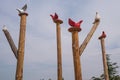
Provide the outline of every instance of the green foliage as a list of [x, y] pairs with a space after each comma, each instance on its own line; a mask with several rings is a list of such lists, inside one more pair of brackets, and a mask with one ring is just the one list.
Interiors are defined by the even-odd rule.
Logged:
[[[112, 80], [120, 80], [120, 76], [116, 74], [119, 72], [117, 72], [117, 68], [120, 68], [116, 65], [118, 64], [115, 62], [114, 63], [110, 61], [111, 59], [110, 60], [110, 55], [107, 54], [106, 56], [107, 60], [108, 69], [109, 79]], [[91, 80], [105, 80], [104, 74], [103, 74], [99, 77], [92, 77]]]

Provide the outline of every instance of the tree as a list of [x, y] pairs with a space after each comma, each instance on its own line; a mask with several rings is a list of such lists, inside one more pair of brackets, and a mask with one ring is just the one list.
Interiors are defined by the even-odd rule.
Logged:
[[[111, 62], [110, 55], [108, 54], [106, 55], [108, 68], [109, 79], [112, 80], [120, 80], [120, 75], [118, 75], [117, 67], [118, 68], [120, 67], [118, 67], [116, 62]], [[104, 80], [105, 78], [104, 79], [104, 74], [103, 74], [99, 77], [92, 77], [91, 80]]]
[[48, 80], [52, 80], [50, 77]]
[[[108, 67], [109, 79], [112, 80], [117, 80], [115, 79], [119, 76], [120, 77], [118, 74], [117, 76], [118, 71], [117, 73], [117, 68], [120, 68], [116, 65], [118, 64], [115, 62], [114, 63], [110, 62], [110, 55], [107, 54], [107, 61]], [[120, 80], [120, 78], [118, 79]]]

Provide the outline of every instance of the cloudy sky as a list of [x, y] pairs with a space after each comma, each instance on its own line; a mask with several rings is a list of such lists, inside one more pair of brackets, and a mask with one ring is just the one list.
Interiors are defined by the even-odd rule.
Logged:
[[[61, 30], [62, 48], [63, 76], [65, 80], [74, 80], [74, 70], [73, 63], [72, 48], [71, 33], [67, 31], [69, 27], [68, 22], [68, 18], [72, 18], [75, 21], [83, 20], [83, 22], [81, 26], [82, 30], [79, 34], [79, 44], [81, 44], [87, 35], [91, 28], [92, 27], [96, 11], [101, 15], [101, 20], [100, 24], [97, 29], [81, 57], [82, 71], [83, 80], [88, 80], [93, 76], [98, 76], [103, 73], [103, 69], [101, 49], [100, 40], [99, 42], [98, 38], [101, 34], [102, 31], [105, 31], [107, 35], [107, 38], [105, 39], [106, 53], [111, 55], [111, 61], [113, 62], [117, 62], [119, 67], [120, 65], [120, 42], [119, 44], [120, 36], [120, 32], [119, 30], [120, 24], [119, 20], [120, 16], [120, 5], [119, 7], [120, 0], [0, 0], [0, 54], [0, 79], [3, 80], [14, 80], [15, 78], [16, 66], [16, 60], [12, 52], [4, 34], [2, 31], [3, 25], [6, 25], [17, 47], [18, 46], [19, 32], [19, 26], [20, 18], [18, 15], [18, 11], [17, 13], [16, 8], [20, 8], [25, 4], [27, 3], [28, 7], [27, 11], [29, 15], [27, 18], [26, 40], [25, 48], [24, 65], [24, 80], [38, 80], [43, 79], [47, 80], [50, 78], [53, 80], [57, 80], [57, 61], [56, 40], [56, 26], [53, 22], [50, 16], [50, 14], [54, 14], [56, 12], [59, 16], [59, 18], [63, 20], [64, 24], [61, 24]], [[118, 69], [118, 70], [120, 74], [120, 69]]]

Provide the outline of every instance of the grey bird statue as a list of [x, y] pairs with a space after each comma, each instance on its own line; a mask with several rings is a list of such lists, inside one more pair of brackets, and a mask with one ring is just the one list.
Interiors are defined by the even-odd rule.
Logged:
[[100, 21], [100, 16], [97, 11], [96, 14], [95, 19], [93, 23], [94, 24], [99, 21]]
[[20, 13], [25, 13], [25, 12], [27, 8], [27, 4], [26, 4], [21, 8], [23, 9], [18, 9], [16, 10]]

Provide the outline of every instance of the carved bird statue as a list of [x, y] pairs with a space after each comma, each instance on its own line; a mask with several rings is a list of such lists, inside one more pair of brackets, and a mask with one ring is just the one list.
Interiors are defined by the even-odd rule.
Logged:
[[100, 35], [99, 39], [107, 37], [106, 36], [106, 35], [104, 31], [103, 30], [101, 37]]
[[55, 23], [56, 20], [58, 20], [58, 16], [56, 12], [54, 15], [50, 15]]
[[100, 16], [97, 11], [96, 14], [95, 19], [93, 23], [94, 24], [99, 21], [100, 21]]
[[50, 15], [54, 23], [58, 23], [62, 24], [63, 22], [60, 18], [59, 20], [57, 13], [53, 14], [55, 15]]
[[70, 26], [78, 28], [80, 28], [81, 24], [83, 21], [83, 20], [78, 21], [80, 22], [75, 22], [69, 18], [68, 22]]
[[27, 4], [26, 4], [21, 8], [23, 9], [15, 9], [20, 13], [25, 13], [25, 12], [27, 9]]
[[3, 29], [3, 30], [7, 30], [7, 28], [4, 24]]

